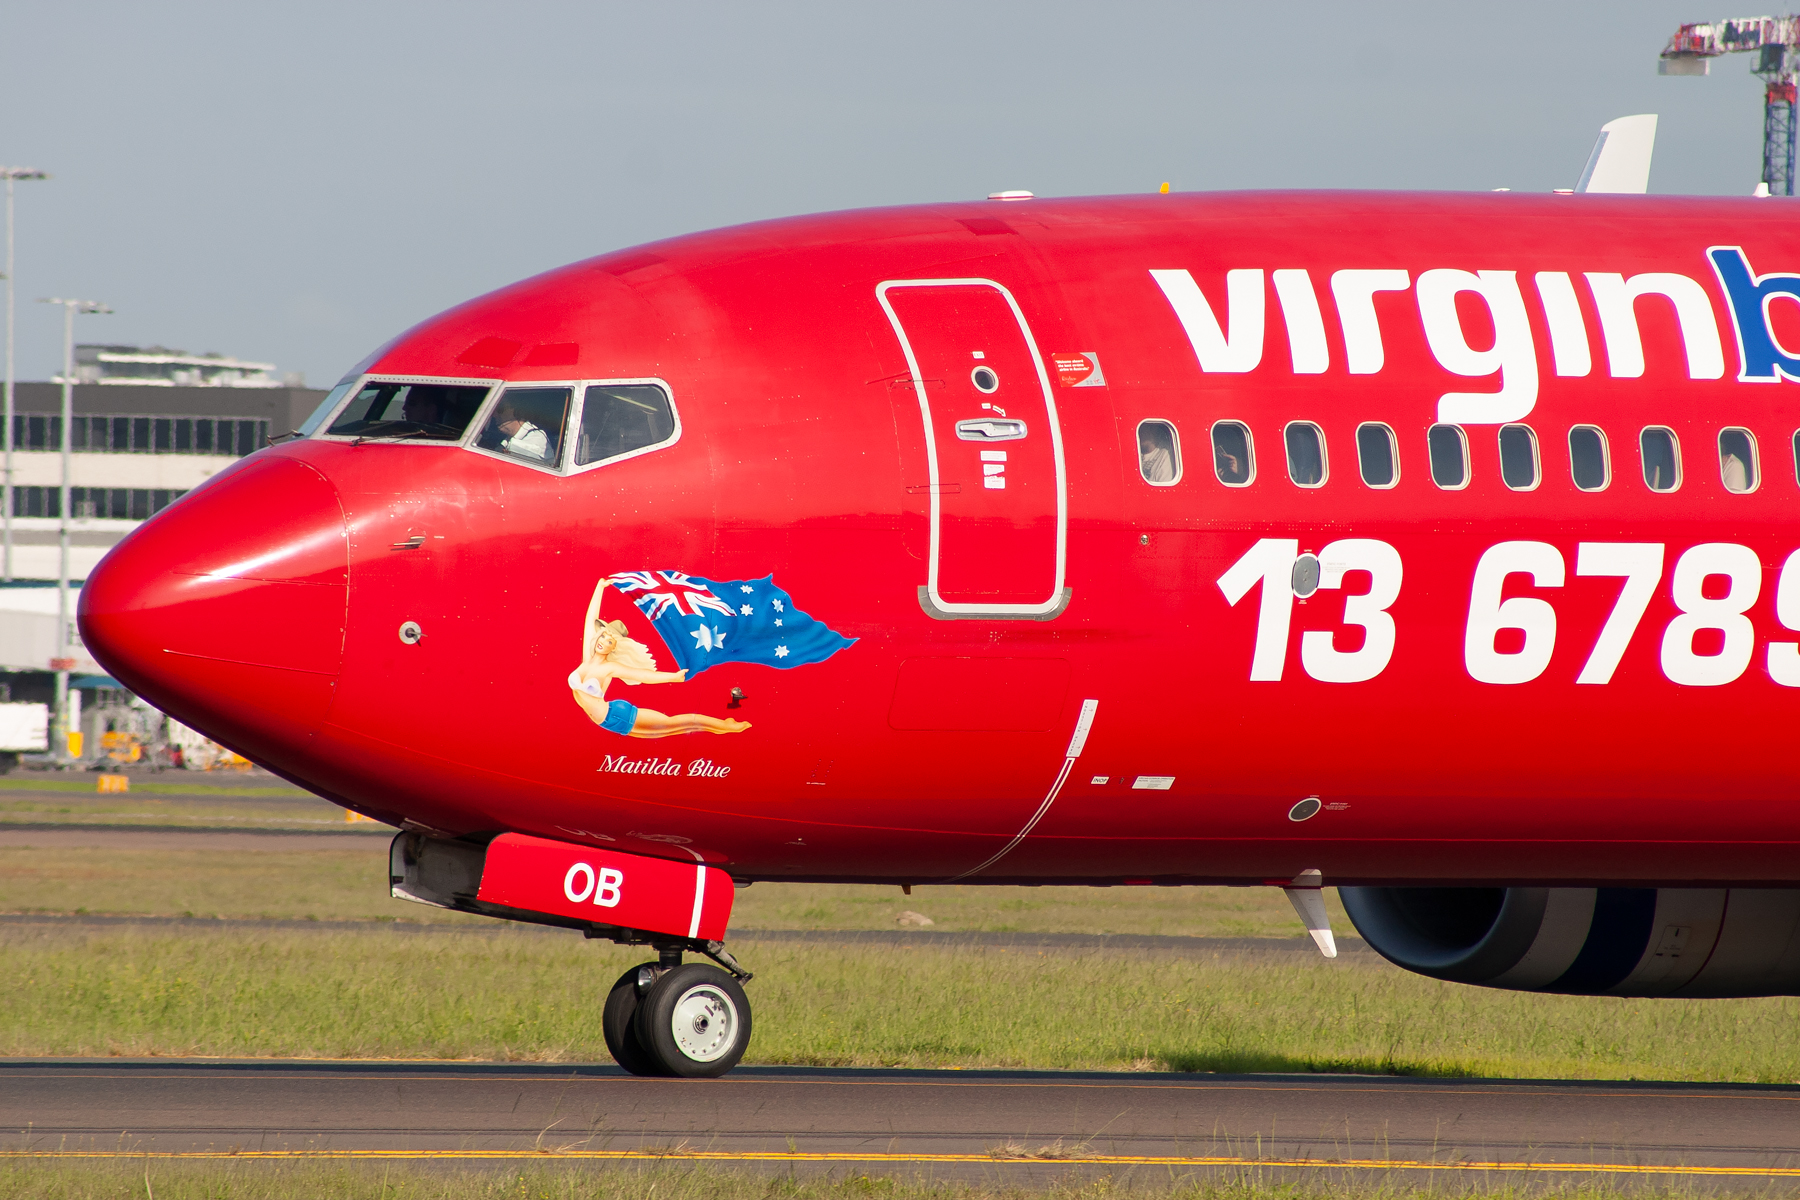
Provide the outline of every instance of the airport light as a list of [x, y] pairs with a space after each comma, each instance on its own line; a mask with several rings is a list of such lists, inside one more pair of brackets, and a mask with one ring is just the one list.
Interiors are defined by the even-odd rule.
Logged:
[[0, 578], [9, 583], [13, 577], [13, 538], [12, 533], [14, 464], [15, 308], [14, 285], [15, 264], [14, 251], [14, 185], [17, 180], [44, 180], [50, 177], [46, 172], [30, 167], [0, 167], [0, 176], [5, 179], [6, 241], [5, 277], [6, 312], [4, 399], [4, 466], [0, 476], [0, 498], [5, 502], [0, 514]]
[[74, 317], [78, 314], [102, 314], [114, 311], [102, 302], [65, 298], [40, 298], [39, 302], [63, 306], [65, 314], [61, 403], [61, 469], [59, 510], [58, 627], [56, 638], [57, 655], [51, 664], [56, 672], [56, 731], [52, 750], [57, 762], [67, 762], [69, 745], [68, 712], [69, 671], [75, 661], [70, 654], [69, 617], [70, 532], [69, 528], [72, 406]]

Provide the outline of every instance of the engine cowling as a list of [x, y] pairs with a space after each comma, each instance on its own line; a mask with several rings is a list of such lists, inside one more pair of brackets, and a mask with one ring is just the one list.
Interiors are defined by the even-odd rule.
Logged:
[[1338, 890], [1350, 918], [1369, 945], [1401, 968], [1436, 978], [1497, 988], [1581, 995], [1716, 997], [1800, 995], [1800, 889], [1586, 888], [1431, 888], [1343, 887]]

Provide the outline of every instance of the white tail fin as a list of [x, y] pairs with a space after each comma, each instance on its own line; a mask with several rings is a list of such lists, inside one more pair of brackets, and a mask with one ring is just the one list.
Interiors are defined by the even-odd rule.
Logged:
[[1658, 119], [1656, 114], [1642, 114], [1618, 118], [1604, 125], [1576, 188], [1576, 193], [1613, 194], [1646, 194]]

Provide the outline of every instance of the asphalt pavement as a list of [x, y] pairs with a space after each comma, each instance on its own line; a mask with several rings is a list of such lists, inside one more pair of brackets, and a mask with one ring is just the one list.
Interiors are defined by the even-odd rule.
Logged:
[[0, 1155], [331, 1157], [474, 1160], [540, 1157], [845, 1166], [860, 1171], [929, 1166], [936, 1173], [1015, 1176], [1066, 1170], [1263, 1170], [1373, 1174], [1552, 1172], [1800, 1178], [1800, 1086], [1440, 1080], [1344, 1076], [1243, 1076], [743, 1067], [720, 1081], [631, 1078], [609, 1065], [0, 1059]]

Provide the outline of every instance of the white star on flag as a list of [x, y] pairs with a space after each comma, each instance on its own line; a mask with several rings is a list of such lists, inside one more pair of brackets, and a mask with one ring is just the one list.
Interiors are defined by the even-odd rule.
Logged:
[[696, 640], [697, 648], [709, 651], [722, 648], [726, 635], [712, 627], [702, 624], [699, 628], [690, 632]]
[[748, 616], [752, 614], [753, 610], [751, 605], [746, 604], [740, 606], [740, 614], [744, 616]]
[[775, 656], [779, 658], [786, 657], [789, 653], [788, 648], [784, 645], [778, 645], [775, 649]]
[[751, 594], [753, 591], [752, 587], [748, 585], [740, 585], [740, 591], [745, 594]]
[[782, 619], [778, 618], [773, 621], [775, 626], [779, 627], [783, 625]]
[[776, 599], [771, 601], [774, 611], [779, 612], [785, 611], [782, 602], [778, 599]]

